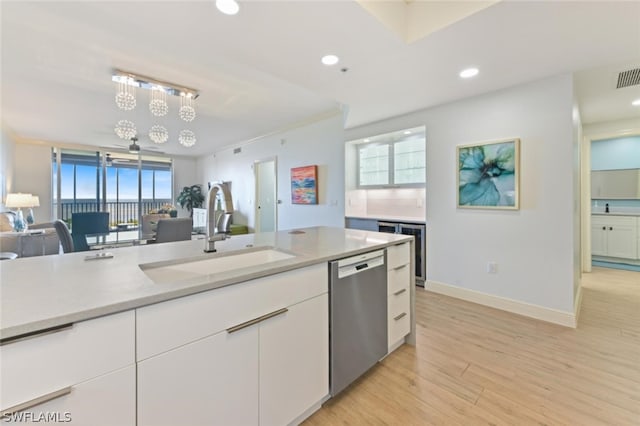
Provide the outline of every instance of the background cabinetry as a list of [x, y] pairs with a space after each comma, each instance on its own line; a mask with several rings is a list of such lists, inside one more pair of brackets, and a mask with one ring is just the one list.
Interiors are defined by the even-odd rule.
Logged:
[[626, 259], [638, 259], [638, 240], [637, 236], [638, 230], [637, 218], [629, 216], [615, 216], [593, 215], [591, 225], [592, 255], [611, 257]]

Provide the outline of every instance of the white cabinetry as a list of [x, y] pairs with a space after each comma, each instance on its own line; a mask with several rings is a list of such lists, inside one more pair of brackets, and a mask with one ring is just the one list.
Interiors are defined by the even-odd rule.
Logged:
[[239, 425], [277, 425], [290, 423], [322, 400], [328, 393], [328, 276], [326, 264], [320, 264], [138, 309], [137, 313], [138, 359], [138, 425], [212, 424]]
[[638, 259], [638, 240], [637, 236], [638, 230], [637, 218], [630, 216], [617, 216], [593, 215], [591, 224], [592, 240], [592, 255], [597, 256], [602, 256], [626, 259]]
[[109, 425], [135, 425], [135, 360], [134, 353], [135, 325], [134, 312], [131, 311], [77, 323], [58, 329], [53, 332], [32, 336], [23, 340], [9, 341], [0, 346], [1, 408], [4, 417], [13, 412], [15, 416], [22, 414], [24, 420], [34, 420], [43, 415], [55, 417], [61, 421], [70, 419], [76, 424]]
[[411, 316], [410, 307], [410, 288], [411, 276], [410, 253], [410, 243], [403, 243], [398, 245], [387, 247], [388, 315], [388, 351], [392, 351], [402, 344], [406, 335], [410, 333]]

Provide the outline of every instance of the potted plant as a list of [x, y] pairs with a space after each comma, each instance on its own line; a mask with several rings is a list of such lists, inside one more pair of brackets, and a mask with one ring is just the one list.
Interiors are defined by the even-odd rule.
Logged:
[[176, 200], [182, 208], [186, 208], [190, 213], [190, 217], [193, 217], [193, 208], [201, 208], [205, 200], [205, 197], [202, 191], [201, 185], [197, 184], [190, 186], [185, 186], [181, 191]]

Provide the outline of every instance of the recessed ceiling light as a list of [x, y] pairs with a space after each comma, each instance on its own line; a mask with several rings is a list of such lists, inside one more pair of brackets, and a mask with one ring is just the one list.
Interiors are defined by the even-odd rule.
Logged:
[[335, 55], [326, 55], [321, 58], [321, 62], [325, 65], [329, 66], [337, 64], [339, 62], [339, 58]]
[[216, 6], [219, 11], [227, 15], [236, 15], [239, 11], [239, 4], [234, 0], [216, 0]]
[[411, 131], [407, 131], [409, 130], [403, 132], [405, 133], [403, 134], [407, 135], [411, 134]]
[[469, 68], [460, 72], [459, 75], [462, 78], [469, 78], [477, 75], [479, 71], [477, 68]]
[[640, 99], [635, 99], [637, 100], [632, 101], [632, 105], [635, 106], [640, 106]]
[[367, 138], [362, 141], [364, 142], [367, 143], [365, 142], [370, 142], [370, 139]]

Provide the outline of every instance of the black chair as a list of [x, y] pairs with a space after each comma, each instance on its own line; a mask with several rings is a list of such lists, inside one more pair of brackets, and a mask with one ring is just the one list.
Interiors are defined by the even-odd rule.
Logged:
[[190, 240], [193, 227], [193, 223], [191, 218], [170, 218], [168, 219], [162, 219], [158, 220], [156, 232], [155, 242], [160, 243], [177, 241]]
[[109, 233], [109, 212], [86, 212], [82, 213], [72, 213], [71, 235], [73, 241], [74, 251], [88, 251], [89, 247], [86, 239], [86, 235], [105, 235]]
[[72, 237], [70, 232], [65, 222], [61, 220], [56, 220], [54, 223], [54, 227], [58, 236], [64, 253], [69, 253], [74, 251], [74, 246]]

